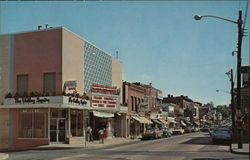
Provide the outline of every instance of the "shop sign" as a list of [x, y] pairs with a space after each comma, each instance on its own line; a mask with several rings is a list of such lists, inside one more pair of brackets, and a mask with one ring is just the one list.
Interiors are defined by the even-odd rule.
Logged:
[[92, 91], [90, 92], [94, 93], [98, 93], [112, 95], [118, 95], [119, 91], [116, 86], [108, 86], [97, 84], [92, 84]]
[[72, 90], [76, 89], [77, 85], [77, 81], [75, 80], [71, 81], [65, 81], [64, 86], [68, 88], [70, 90]]
[[99, 96], [93, 95], [92, 98], [92, 107], [108, 108], [116, 108], [117, 104], [117, 98], [113, 97]]

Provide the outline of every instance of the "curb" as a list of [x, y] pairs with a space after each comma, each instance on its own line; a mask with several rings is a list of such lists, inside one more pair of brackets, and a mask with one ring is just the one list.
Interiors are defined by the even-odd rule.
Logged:
[[0, 153], [0, 160], [5, 160], [9, 158], [9, 155], [4, 153]]
[[242, 152], [233, 150], [232, 146], [230, 144], [229, 148], [230, 152], [234, 154], [248, 155], [250, 155], [250, 152]]

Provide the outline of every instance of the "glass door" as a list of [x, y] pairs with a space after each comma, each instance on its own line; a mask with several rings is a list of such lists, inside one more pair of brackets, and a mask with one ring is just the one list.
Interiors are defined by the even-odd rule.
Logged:
[[50, 141], [53, 142], [65, 142], [65, 134], [66, 124], [66, 120], [64, 119], [51, 119], [50, 122]]
[[65, 123], [65, 119], [59, 119], [58, 122], [58, 142], [65, 142], [65, 128], [66, 130]]

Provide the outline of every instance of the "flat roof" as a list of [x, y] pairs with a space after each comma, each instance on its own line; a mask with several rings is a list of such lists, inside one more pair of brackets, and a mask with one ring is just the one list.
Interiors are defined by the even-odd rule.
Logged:
[[109, 53], [105, 51], [102, 49], [101, 49], [95, 45], [84, 38], [73, 32], [65, 27], [61, 26], [57, 27], [53, 27], [49, 28], [51, 27], [47, 28], [38, 30], [39, 29], [33, 30], [23, 31], [19, 32], [9, 33], [0, 34], [0, 36], [13, 35], [23, 34], [28, 33], [37, 32], [46, 31], [59, 29], [63, 29], [67, 31], [81, 39], [93, 46], [98, 49], [102, 51], [113, 58], [121, 62], [121, 63], [123, 62], [113, 56]]

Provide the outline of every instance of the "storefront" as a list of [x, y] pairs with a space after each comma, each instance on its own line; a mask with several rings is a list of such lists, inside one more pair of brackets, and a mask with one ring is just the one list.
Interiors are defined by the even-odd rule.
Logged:
[[2, 149], [14, 149], [30, 147], [45, 145], [52, 143], [60, 143], [75, 144], [84, 143], [85, 132], [87, 115], [88, 111], [82, 107], [78, 106], [77, 107], [69, 106], [73, 108], [53, 107], [48, 107], [48, 104], [37, 104], [33, 105], [30, 104], [26, 105], [6, 105], [0, 109], [0, 115], [9, 115], [5, 117], [0, 116], [2, 121], [6, 122], [1, 126], [5, 131], [1, 131], [1, 139], [5, 139]]
[[93, 131], [93, 137], [96, 141], [97, 140], [99, 139], [99, 135], [98, 131], [101, 129], [104, 129], [105, 131], [105, 137], [108, 138], [112, 138], [114, 133], [114, 113], [104, 112], [96, 111], [92, 111], [90, 114], [90, 126], [92, 127]]

